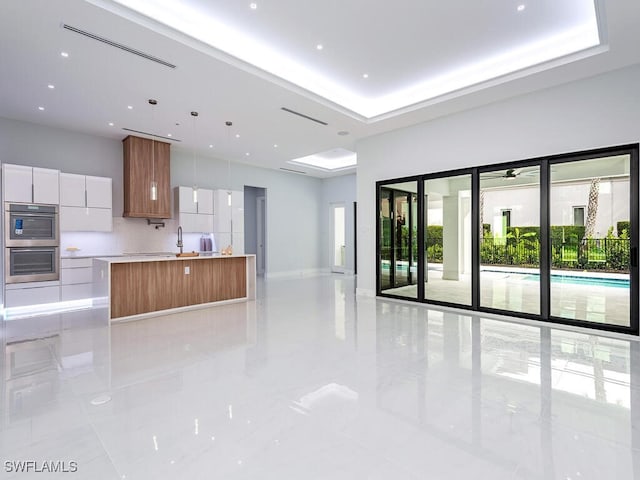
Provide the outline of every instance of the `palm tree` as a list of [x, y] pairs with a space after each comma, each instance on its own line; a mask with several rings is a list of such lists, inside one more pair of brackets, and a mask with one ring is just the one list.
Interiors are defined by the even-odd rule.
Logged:
[[598, 206], [599, 190], [600, 178], [593, 178], [590, 187], [588, 202], [587, 217], [583, 242], [590, 238], [593, 238], [595, 233], [597, 212]]

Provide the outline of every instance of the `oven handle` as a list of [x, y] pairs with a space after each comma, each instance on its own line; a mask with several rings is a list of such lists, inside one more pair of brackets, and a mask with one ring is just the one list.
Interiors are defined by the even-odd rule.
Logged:
[[21, 247], [8, 247], [9, 250], [18, 250], [22, 252], [46, 252], [55, 251], [58, 247], [53, 246], [51, 247], [29, 248]]
[[12, 216], [25, 217], [40, 217], [51, 218], [55, 218], [57, 214], [53, 213], [37, 213], [15, 212], [11, 212], [10, 211], [9, 216], [14, 217]]

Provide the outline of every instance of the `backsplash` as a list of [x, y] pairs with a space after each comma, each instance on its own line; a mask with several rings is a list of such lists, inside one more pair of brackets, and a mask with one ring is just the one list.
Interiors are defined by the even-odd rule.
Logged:
[[[147, 225], [147, 219], [113, 217], [113, 232], [61, 232], [60, 239], [60, 248], [62, 257], [72, 255], [66, 249], [70, 247], [80, 248], [74, 256], [87, 256], [116, 255], [127, 253], [178, 252], [176, 244], [178, 227], [177, 221], [172, 219], [164, 220], [165, 226], [157, 229], [152, 225]], [[184, 233], [183, 237], [184, 251], [199, 251], [201, 233]]]

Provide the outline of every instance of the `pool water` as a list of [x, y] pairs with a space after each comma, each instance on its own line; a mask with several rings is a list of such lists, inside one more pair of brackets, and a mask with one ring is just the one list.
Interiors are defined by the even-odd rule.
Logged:
[[[621, 288], [630, 288], [630, 281], [626, 279], [605, 278], [599, 277], [566, 276], [562, 275], [551, 275], [551, 282], [553, 283], [581, 285], [610, 287]], [[535, 281], [539, 281], [540, 274], [531, 274], [523, 277], [523, 280]]]

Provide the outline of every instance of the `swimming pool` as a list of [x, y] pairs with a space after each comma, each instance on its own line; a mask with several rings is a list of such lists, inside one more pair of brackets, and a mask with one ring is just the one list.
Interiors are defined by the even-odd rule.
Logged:
[[[598, 277], [570, 276], [551, 274], [551, 283], [570, 284], [578, 285], [599, 286], [621, 288], [630, 288], [630, 281], [627, 279], [622, 279]], [[523, 277], [523, 280], [535, 281], [539, 281], [540, 274], [530, 274]]]

